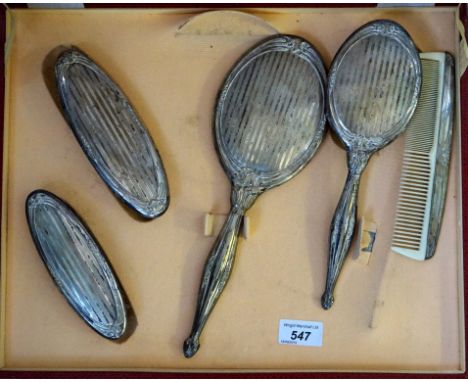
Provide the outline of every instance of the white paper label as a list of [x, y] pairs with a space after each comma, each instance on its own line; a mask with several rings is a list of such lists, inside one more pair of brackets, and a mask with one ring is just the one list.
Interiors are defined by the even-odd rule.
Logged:
[[279, 327], [278, 342], [281, 344], [304, 346], [311, 346], [320, 347], [322, 346], [323, 332], [323, 322], [305, 321], [297, 320], [281, 319], [279, 323]]

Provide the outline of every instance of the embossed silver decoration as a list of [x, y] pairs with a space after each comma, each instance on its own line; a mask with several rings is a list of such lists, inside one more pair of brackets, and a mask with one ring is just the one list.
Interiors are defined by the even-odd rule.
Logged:
[[231, 210], [208, 258], [203, 273], [192, 331], [184, 345], [184, 355], [191, 358], [199, 349], [199, 337], [213, 308], [221, 294], [230, 276], [235, 256], [239, 228], [246, 210], [251, 207], [259, 195], [266, 190], [284, 183], [298, 173], [312, 157], [323, 138], [325, 122], [325, 98], [326, 74], [320, 56], [308, 42], [296, 36], [276, 35], [265, 40], [244, 55], [231, 70], [220, 91], [215, 113], [215, 134], [217, 147], [221, 162], [232, 183]]
[[378, 20], [365, 25], [352, 34], [342, 45], [334, 59], [330, 71], [327, 93], [328, 99], [328, 119], [333, 130], [348, 151], [348, 174], [344, 189], [331, 224], [329, 256], [325, 291], [322, 297], [322, 307], [328, 310], [334, 302], [333, 292], [354, 233], [357, 205], [357, 199], [360, 177], [371, 155], [391, 142], [404, 130], [416, 107], [421, 85], [421, 66], [417, 50], [409, 35], [401, 26], [392, 21]]
[[60, 55], [56, 63], [55, 72], [58, 91], [64, 114], [77, 139], [88, 158], [100, 176], [115, 195], [144, 218], [149, 219], [155, 218], [166, 211], [169, 201], [168, 183], [161, 159], [148, 132], [139, 119], [123, 92], [111, 78], [89, 58], [76, 48], [70, 48]]
[[452, 133], [454, 121], [455, 86], [454, 73], [454, 61], [452, 56], [446, 53], [446, 59], [444, 67], [444, 81], [442, 91], [442, 101], [440, 115], [440, 123], [438, 141], [438, 147], [434, 179], [434, 185], [431, 204], [432, 208], [430, 212], [428, 243], [426, 255], [426, 259], [430, 259], [434, 256], [440, 232], [445, 205], [448, 182], [450, 159], [452, 140]]
[[43, 190], [36, 190], [29, 195], [26, 201], [26, 215], [30, 231], [37, 249], [52, 278], [70, 305], [89, 326], [102, 336], [112, 340], [124, 340], [134, 331], [136, 323], [130, 304], [111, 267], [108, 263], [103, 251], [88, 228], [68, 204], [53, 194]]

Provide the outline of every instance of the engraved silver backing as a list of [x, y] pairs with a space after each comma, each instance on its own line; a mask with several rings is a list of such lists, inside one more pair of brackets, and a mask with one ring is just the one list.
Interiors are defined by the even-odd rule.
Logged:
[[307, 163], [322, 140], [325, 122], [325, 96], [326, 76], [324, 67], [318, 54], [305, 40], [290, 36], [278, 36], [254, 49], [239, 61], [226, 79], [218, 100], [216, 111], [215, 126], [216, 139], [221, 160], [232, 182], [238, 185], [253, 185], [268, 188], [278, 185], [288, 180]]
[[370, 151], [378, 149], [389, 143], [404, 130], [416, 107], [421, 83], [421, 66], [416, 47], [404, 29], [396, 23], [386, 20], [379, 20], [366, 25], [354, 33], [342, 46], [334, 59], [330, 70], [328, 92], [329, 120], [334, 130], [345, 146]]
[[129, 336], [134, 329], [128, 323], [128, 313], [131, 309], [127, 299], [102, 250], [90, 231], [70, 207], [56, 196], [49, 192], [42, 190], [36, 190], [29, 195], [26, 202], [26, 215], [31, 234], [37, 249], [50, 274], [63, 295], [71, 306], [89, 326], [101, 335], [109, 339], [116, 340]]
[[325, 70], [318, 54], [310, 44], [297, 36], [277, 35], [265, 40], [245, 54], [233, 68], [224, 83], [219, 94], [215, 118], [215, 133], [218, 152], [222, 163], [232, 183], [231, 210], [223, 227], [209, 255], [204, 269], [191, 333], [184, 343], [184, 356], [191, 357], [198, 351], [200, 335], [230, 276], [236, 253], [238, 234], [243, 216], [261, 193], [288, 180], [298, 172], [312, 157], [323, 138], [325, 122], [325, 93], [326, 79]]
[[152, 219], [164, 213], [168, 206], [169, 200], [168, 183], [161, 159], [148, 132], [139, 119], [122, 91], [103, 70], [78, 49], [72, 48], [61, 54], [56, 63], [55, 72], [59, 95], [65, 116], [76, 137], [88, 158], [99, 174], [115, 195], [145, 218]]
[[329, 244], [329, 255], [325, 288], [321, 301], [323, 309], [330, 309], [334, 302], [334, 289], [353, 238], [356, 219], [359, 184], [361, 176], [372, 154], [391, 142], [404, 131], [416, 107], [421, 85], [421, 65], [416, 47], [407, 32], [397, 23], [386, 20], [378, 20], [365, 25], [352, 34], [343, 44], [334, 58], [330, 71], [327, 93], [328, 97], [328, 119], [334, 131], [346, 148], [348, 164], [348, 175], [331, 224]]

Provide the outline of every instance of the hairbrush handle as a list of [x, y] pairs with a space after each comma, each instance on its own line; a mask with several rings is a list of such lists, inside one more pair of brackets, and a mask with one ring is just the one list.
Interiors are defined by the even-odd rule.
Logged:
[[344, 188], [333, 218], [331, 225], [329, 244], [329, 255], [325, 290], [321, 300], [323, 309], [330, 309], [334, 301], [333, 293], [335, 285], [342, 268], [345, 258], [348, 253], [351, 242], [354, 232], [357, 208], [357, 197], [361, 175], [370, 157], [370, 153], [366, 152], [348, 152], [348, 174]]
[[185, 340], [183, 349], [185, 357], [190, 358], [199, 350], [199, 338], [209, 316], [220, 296], [230, 276], [235, 256], [240, 225], [245, 212], [253, 203], [259, 193], [258, 190], [247, 188], [240, 188], [234, 187], [231, 197], [231, 210], [219, 234], [214, 246], [209, 255], [203, 272], [201, 284], [199, 291], [196, 311], [190, 336]]

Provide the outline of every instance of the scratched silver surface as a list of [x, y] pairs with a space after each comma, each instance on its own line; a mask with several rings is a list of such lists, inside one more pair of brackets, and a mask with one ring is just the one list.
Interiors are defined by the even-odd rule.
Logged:
[[227, 78], [219, 98], [216, 112], [215, 129], [217, 143], [221, 158], [227, 172], [234, 184], [256, 185], [268, 188], [282, 183], [290, 178], [307, 163], [322, 140], [325, 118], [324, 112], [325, 106], [325, 71], [318, 55], [303, 39], [282, 36], [275, 39], [251, 52], [238, 63]]
[[334, 58], [330, 71], [327, 93], [328, 99], [328, 119], [332, 128], [347, 150], [348, 174], [344, 188], [331, 223], [329, 245], [329, 254], [325, 287], [321, 301], [323, 309], [330, 309], [334, 302], [334, 290], [354, 235], [360, 178], [372, 154], [394, 140], [406, 127], [416, 108], [421, 85], [421, 65], [417, 49], [407, 32], [397, 23], [386, 20], [378, 20], [366, 24], [351, 35], [342, 45]]
[[87, 228], [76, 214], [60, 199], [47, 191], [37, 190], [30, 194], [26, 203], [26, 213], [31, 234], [40, 255], [51, 276], [68, 302], [87, 324], [104, 337], [115, 340], [128, 334], [127, 309], [124, 295], [101, 249]]
[[421, 83], [421, 67], [416, 47], [405, 30], [396, 23], [385, 20], [379, 20], [368, 24], [357, 31], [343, 44], [333, 61], [329, 76], [328, 96], [329, 104], [329, 120], [334, 130], [346, 146], [369, 151], [378, 149], [389, 143], [404, 130], [416, 107]]
[[320, 56], [308, 42], [296, 36], [278, 35], [265, 40], [245, 54], [232, 69], [221, 88], [218, 99], [215, 118], [215, 136], [220, 159], [232, 183], [231, 209], [226, 221], [209, 255], [203, 271], [195, 315], [191, 332], [184, 344], [184, 355], [188, 358], [194, 356], [200, 345], [199, 339], [203, 329], [230, 276], [236, 252], [238, 233], [245, 211], [250, 208], [261, 193], [290, 179], [311, 159], [323, 138], [325, 121], [325, 98], [326, 74]]
[[438, 148], [436, 156], [435, 178], [431, 206], [429, 227], [428, 244], [426, 255], [426, 259], [430, 259], [434, 256], [441, 228], [447, 195], [448, 180], [450, 171], [450, 161], [452, 146], [452, 136], [455, 117], [455, 68], [454, 58], [449, 54], [445, 52], [445, 60], [443, 80], [441, 108], [440, 122], [438, 141]]
[[417, 78], [413, 75], [413, 62], [405, 57], [409, 55], [404, 47], [396, 40], [386, 36], [374, 35], [358, 41], [346, 55], [346, 64], [341, 66], [336, 75], [334, 98], [337, 113], [342, 119], [345, 126], [354, 133], [368, 137], [380, 136], [408, 114], [408, 107], [414, 99], [414, 86]]
[[161, 159], [148, 132], [139, 119], [122, 91], [110, 77], [81, 51], [72, 48], [62, 53], [56, 64], [56, 80], [61, 101], [66, 118], [85, 153], [99, 174], [109, 187], [119, 198], [145, 218], [153, 218], [160, 215], [167, 209], [169, 201], [168, 184]]

